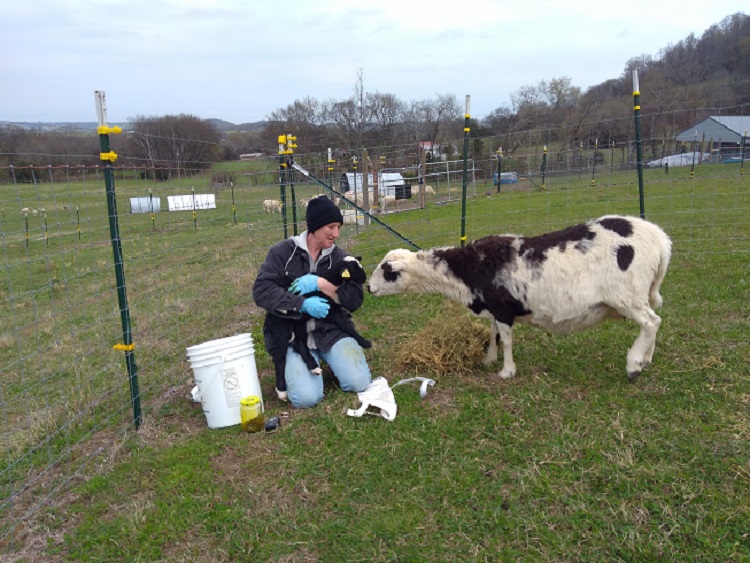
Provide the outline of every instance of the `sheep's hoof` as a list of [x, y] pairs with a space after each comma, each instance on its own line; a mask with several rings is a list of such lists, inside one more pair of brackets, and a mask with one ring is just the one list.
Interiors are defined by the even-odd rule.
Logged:
[[635, 371], [633, 372], [628, 372], [628, 379], [630, 383], [634, 383], [636, 379], [640, 376], [641, 372], [642, 371]]
[[498, 374], [500, 378], [505, 379], [509, 379], [514, 378], [516, 374], [515, 370], [511, 370], [505, 371], [507, 370], [501, 370]]
[[322, 369], [319, 367], [312, 370], [311, 370], [313, 374], [318, 375], [322, 375]]

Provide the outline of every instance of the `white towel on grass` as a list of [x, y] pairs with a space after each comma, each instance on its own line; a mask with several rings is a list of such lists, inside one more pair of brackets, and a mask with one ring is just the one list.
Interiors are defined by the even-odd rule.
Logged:
[[[360, 417], [365, 414], [369, 414], [382, 417], [389, 421], [393, 421], [395, 419], [398, 409], [392, 389], [385, 378], [381, 376], [371, 382], [366, 389], [358, 394], [358, 398], [362, 405], [357, 409], [347, 409], [347, 415], [355, 417]], [[423, 399], [426, 395], [427, 387], [435, 384], [434, 380], [422, 377], [416, 377], [397, 382], [393, 387], [406, 383], [414, 381], [421, 381], [420, 395]]]

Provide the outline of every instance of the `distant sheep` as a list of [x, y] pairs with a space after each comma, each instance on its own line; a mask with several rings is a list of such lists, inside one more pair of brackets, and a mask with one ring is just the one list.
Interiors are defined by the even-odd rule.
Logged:
[[281, 202], [277, 200], [272, 199], [270, 200], [264, 200], [263, 205], [264, 212], [269, 214], [279, 212], [281, 212], [282, 208]]
[[[364, 194], [361, 192], [356, 192], [348, 191], [343, 194], [345, 198], [355, 203], [359, 206], [362, 207], [364, 200]], [[369, 199], [372, 200], [372, 195]]]
[[[355, 203], [359, 207], [365, 209], [364, 205], [364, 196], [362, 192], [356, 192], [348, 191], [343, 194], [346, 199]], [[369, 209], [366, 209], [367, 211], [371, 211], [373, 207], [373, 201], [374, 197], [372, 193], [370, 193], [368, 203]]]
[[[424, 185], [424, 192], [426, 195], [431, 194], [435, 195], [435, 192], [433, 188], [429, 185]], [[417, 186], [412, 188], [412, 194], [414, 195], [418, 195], [419, 193], [419, 186]]]
[[21, 213], [24, 217], [28, 217], [28, 216], [30, 213], [30, 209], [28, 208], [23, 208], [21, 209]]
[[499, 374], [501, 378], [515, 377], [516, 369], [512, 354], [512, 327], [515, 320], [559, 333], [569, 333], [591, 327], [608, 318], [628, 318], [639, 325], [641, 331], [627, 354], [626, 370], [631, 382], [651, 363], [661, 319], [652, 309], [663, 304], [659, 289], [665, 276], [671, 255], [671, 240], [659, 227], [640, 218], [610, 215], [559, 231], [534, 237], [509, 235], [480, 238], [463, 248], [447, 247], [415, 252], [399, 249], [388, 252], [371, 276], [368, 289], [374, 296], [404, 293], [440, 293], [462, 303], [478, 316], [492, 319], [490, 344], [484, 361], [489, 364], [496, 360], [499, 340], [503, 343], [504, 362]]
[[303, 208], [307, 208], [309, 201], [308, 199], [301, 198], [299, 201], [299, 205]]

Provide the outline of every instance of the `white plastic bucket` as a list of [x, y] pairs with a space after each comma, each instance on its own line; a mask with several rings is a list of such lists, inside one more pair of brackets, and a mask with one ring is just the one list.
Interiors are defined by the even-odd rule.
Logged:
[[209, 428], [218, 428], [241, 424], [240, 399], [251, 394], [262, 398], [254, 355], [254, 349], [251, 336], [247, 334], [241, 338], [233, 337], [211, 341], [201, 345], [188, 348], [188, 357], [200, 395], [202, 406]]
[[230, 342], [223, 346], [211, 346], [204, 349], [194, 350], [187, 356], [189, 362], [201, 361], [213, 357], [217, 357], [242, 350], [246, 350], [248, 346], [252, 346], [252, 340], [244, 342], [239, 341], [235, 342]]
[[246, 333], [236, 335], [219, 339], [211, 340], [198, 345], [192, 346], [186, 349], [187, 356], [190, 358], [208, 353], [212, 353], [218, 350], [222, 350], [229, 346], [239, 344], [252, 344], [252, 336]]

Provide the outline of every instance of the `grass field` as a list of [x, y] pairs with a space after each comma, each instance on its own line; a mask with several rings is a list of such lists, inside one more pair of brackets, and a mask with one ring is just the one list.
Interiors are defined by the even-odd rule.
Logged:
[[[263, 215], [261, 201], [278, 195], [278, 186], [235, 185], [236, 215], [229, 190], [216, 192], [217, 210], [158, 214], [153, 224], [149, 215], [127, 215], [128, 197], [144, 195], [143, 183], [124, 179], [117, 182], [125, 267], [144, 412], [144, 424], [134, 433], [123, 356], [110, 348], [121, 338], [103, 187], [94, 183], [24, 188], [2, 186], [4, 284], [0, 290], [0, 362], [4, 463], [0, 486], [7, 501], [0, 512], [7, 561], [130, 561], [647, 561], [744, 561], [750, 559], [750, 225], [750, 180], [725, 166], [701, 166], [692, 180], [686, 170], [646, 171], [646, 213], [674, 239], [673, 261], [661, 291], [665, 301], [654, 363], [633, 385], [627, 382], [624, 357], [637, 331], [626, 321], [563, 337], [521, 326], [516, 329], [515, 354], [519, 376], [506, 382], [476, 362], [457, 373], [418, 372], [437, 381], [424, 400], [409, 385], [394, 389], [400, 412], [394, 422], [345, 416], [358, 402], [329, 383], [324, 403], [309, 411], [293, 411], [274, 397], [271, 361], [260, 344], [262, 315], [250, 299], [250, 286], [269, 245], [283, 236], [279, 215]], [[639, 214], [638, 195], [633, 173], [603, 175], [593, 187], [587, 178], [551, 178], [543, 191], [524, 181], [498, 192], [486, 185], [466, 203], [468, 239], [499, 232], [538, 234], [606, 213]], [[209, 431], [201, 407], [186, 398], [194, 382], [183, 353], [187, 345], [240, 332], [252, 332], [267, 414], [288, 413], [276, 434], [247, 435], [235, 427]], [[396, 366], [395, 355], [428, 322], [467, 322], [468, 314], [439, 296], [367, 297], [355, 318], [359, 330], [375, 344], [367, 354], [373, 374], [393, 382], [416, 373]], [[458, 243], [461, 201], [442, 202], [439, 190], [426, 209], [381, 216], [394, 230], [423, 247]], [[347, 228], [340, 242], [372, 269], [388, 249], [405, 244], [377, 225]], [[47, 234], [39, 216], [31, 217], [28, 246], [19, 207], [46, 207]], [[185, 179], [157, 187], [161, 196], [206, 189]], [[321, 191], [316, 185], [303, 184], [299, 198]]]

